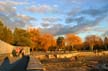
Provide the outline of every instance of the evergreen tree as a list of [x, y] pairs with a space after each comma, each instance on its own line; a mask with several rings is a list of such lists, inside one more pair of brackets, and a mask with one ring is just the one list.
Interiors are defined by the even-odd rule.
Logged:
[[14, 40], [13, 44], [17, 46], [31, 46], [31, 42], [29, 33], [25, 30], [24, 29], [16, 28], [14, 31]]
[[11, 30], [5, 26], [4, 26], [2, 22], [0, 20], [0, 40], [4, 41], [8, 43], [12, 43], [13, 41], [13, 35]]

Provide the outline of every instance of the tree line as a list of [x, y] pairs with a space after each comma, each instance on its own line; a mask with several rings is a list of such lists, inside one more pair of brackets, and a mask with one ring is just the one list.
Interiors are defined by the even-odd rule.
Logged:
[[90, 35], [86, 37], [84, 41], [82, 41], [82, 39], [78, 36], [76, 34], [68, 33], [70, 34], [65, 34], [65, 37], [60, 36], [56, 38], [55, 37], [55, 36], [49, 33], [44, 33], [40, 32], [40, 30], [36, 28], [31, 28], [24, 30], [26, 29], [19, 28], [15, 28], [13, 31], [6, 27], [3, 23], [3, 22], [0, 21], [0, 40], [4, 41], [11, 44], [15, 46], [27, 46], [31, 47], [31, 50], [34, 51], [51, 51], [62, 50], [66, 51], [69, 50], [67, 51], [78, 50], [92, 50], [90, 51], [97, 50], [108, 50], [108, 37], [106, 37], [103, 39], [100, 37], [96, 35]]

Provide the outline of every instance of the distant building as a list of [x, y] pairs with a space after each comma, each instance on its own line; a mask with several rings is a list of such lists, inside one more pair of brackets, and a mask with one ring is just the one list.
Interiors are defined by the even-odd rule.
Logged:
[[8, 54], [12, 53], [12, 50], [14, 49], [14, 45], [13, 47], [12, 45], [5, 42], [1, 40], [0, 41], [0, 54]]

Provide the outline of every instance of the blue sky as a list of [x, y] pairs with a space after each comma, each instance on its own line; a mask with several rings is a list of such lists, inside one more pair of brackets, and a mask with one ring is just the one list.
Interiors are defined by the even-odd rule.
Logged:
[[40, 28], [43, 33], [50, 33], [56, 35], [63, 35], [69, 33], [73, 33], [77, 34], [83, 38], [87, 36], [87, 35], [91, 35], [96, 34], [94, 35], [104, 36], [108, 35], [108, 28], [107, 30], [108, 24], [108, 0], [0, 0], [0, 19], [2, 19], [5, 24], [12, 29], [16, 28], [14, 27], [26, 28], [30, 26], [37, 28]]

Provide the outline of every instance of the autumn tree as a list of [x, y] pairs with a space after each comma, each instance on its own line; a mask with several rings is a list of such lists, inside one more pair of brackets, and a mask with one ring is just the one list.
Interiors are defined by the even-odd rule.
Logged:
[[31, 46], [31, 42], [29, 33], [25, 30], [20, 28], [16, 28], [14, 31], [14, 40], [13, 44], [17, 46]]
[[89, 35], [91, 36], [87, 36], [85, 40], [85, 42], [90, 48], [90, 50], [93, 50], [94, 48], [94, 46], [98, 46], [98, 47], [102, 45], [103, 43], [102, 39], [98, 36], [94, 35]]
[[62, 49], [66, 46], [65, 45], [64, 37], [58, 37], [56, 41], [57, 43], [58, 49]]
[[4, 25], [0, 20], [0, 40], [4, 41], [8, 43], [12, 44], [13, 40], [13, 36], [12, 32], [8, 27], [4, 26]]
[[39, 29], [35, 28], [30, 28], [26, 31], [28, 31], [30, 35], [30, 39], [32, 40], [32, 50], [38, 50], [40, 48], [41, 40], [41, 34]]
[[41, 46], [46, 52], [49, 48], [50, 47], [54, 47], [56, 44], [56, 40], [55, 40], [53, 35], [49, 34], [43, 34], [41, 40]]
[[66, 45], [71, 47], [72, 51], [74, 47], [74, 46], [79, 45], [83, 44], [82, 43], [82, 41], [80, 37], [74, 34], [66, 34], [66, 39], [65, 37]]

